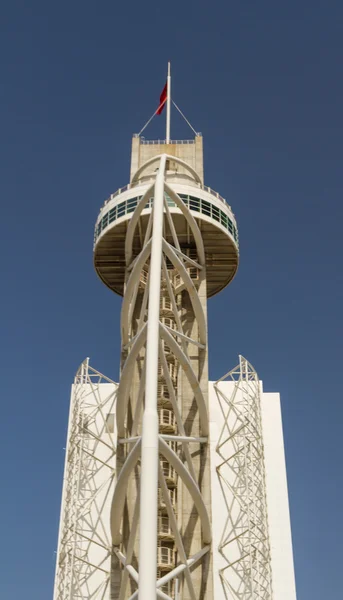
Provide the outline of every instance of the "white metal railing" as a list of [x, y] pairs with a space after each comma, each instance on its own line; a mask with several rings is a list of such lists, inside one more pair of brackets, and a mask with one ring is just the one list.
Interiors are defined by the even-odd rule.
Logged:
[[176, 325], [175, 320], [169, 317], [167, 317], [163, 316], [162, 318], [161, 316], [161, 322], [167, 327], [174, 330], [176, 329]]
[[167, 444], [176, 455], [177, 452], [177, 442], [175, 441], [168, 441], [166, 442]]
[[145, 285], [147, 284], [148, 278], [148, 271], [144, 269], [143, 268], [140, 274], [140, 281]]
[[160, 463], [162, 468], [163, 474], [165, 478], [167, 483], [175, 483], [176, 479], [176, 473], [174, 469], [169, 463], [169, 462], [165, 460], [161, 460]]
[[159, 419], [159, 426], [161, 431], [171, 430], [175, 431], [176, 425], [175, 415], [174, 415], [173, 411], [163, 408], [165, 409], [159, 409], [158, 413]]
[[168, 516], [164, 515], [159, 515], [158, 518], [158, 534], [161, 538], [162, 536], [167, 537], [173, 537], [173, 532], [170, 525], [170, 521]]
[[[169, 362], [168, 365], [168, 371], [173, 383], [175, 384], [176, 382], [177, 377], [178, 373], [178, 367], [175, 363]], [[160, 380], [165, 379], [165, 375], [164, 370], [161, 364], [161, 362], [158, 367], [158, 376]]]
[[[130, 183], [123, 187], [118, 189], [108, 198], [104, 201], [103, 207], [107, 205], [109, 201], [110, 201], [119, 195], [130, 189], [132, 189], [142, 184], [139, 181], [134, 183]], [[197, 184], [197, 187], [209, 193], [214, 196], [220, 200], [224, 203], [227, 204], [226, 200], [217, 192], [208, 186], [202, 185]]]
[[171, 354], [171, 349], [168, 343], [164, 340], [162, 340], [162, 345], [163, 351], [166, 356]]
[[[172, 506], [174, 507], [176, 504], [176, 489], [172, 488], [173, 489], [168, 489], [168, 492]], [[160, 507], [165, 507], [165, 501], [161, 488], [159, 488], [158, 491], [158, 503]]]
[[160, 309], [161, 311], [165, 311], [172, 312], [173, 310], [171, 301], [169, 296], [162, 296], [161, 298], [160, 305]]
[[169, 400], [170, 398], [170, 394], [167, 385], [163, 383], [158, 383], [158, 398], [161, 399]]
[[[143, 145], [160, 145], [160, 144], [164, 145], [167, 143], [165, 139], [149, 140], [145, 139], [144, 137], [140, 137], [140, 143]], [[187, 145], [191, 145], [195, 144], [195, 140], [170, 140], [169, 144], [179, 144], [183, 145], [183, 144]], [[137, 134], [132, 137], [139, 137], [138, 134]]]
[[175, 562], [175, 551], [171, 548], [170, 547], [161, 545], [162, 546], [158, 546], [157, 551], [157, 557], [158, 565], [162, 567], [173, 567]]
[[203, 185], [202, 188], [205, 192], [206, 191], [220, 200], [226, 204], [227, 204], [226, 200], [217, 192], [213, 190], [208, 186]]
[[173, 383], [175, 384], [176, 382], [177, 377], [178, 373], [178, 365], [175, 363], [173, 363], [169, 362], [168, 365], [169, 373]]

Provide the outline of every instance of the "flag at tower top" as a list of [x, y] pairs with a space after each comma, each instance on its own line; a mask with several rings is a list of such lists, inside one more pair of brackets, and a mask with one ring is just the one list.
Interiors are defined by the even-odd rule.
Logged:
[[164, 87], [160, 96], [160, 103], [158, 108], [156, 112], [156, 114], [160, 115], [162, 113], [165, 103], [167, 99], [167, 82]]

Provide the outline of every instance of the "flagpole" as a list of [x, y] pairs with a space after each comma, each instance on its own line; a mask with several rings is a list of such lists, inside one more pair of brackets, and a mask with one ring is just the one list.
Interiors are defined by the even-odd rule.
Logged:
[[166, 105], [167, 103], [166, 118], [166, 143], [169, 144], [170, 142], [170, 123], [171, 101], [171, 83], [170, 66], [170, 62], [168, 62], [168, 66], [167, 87], [167, 98]]

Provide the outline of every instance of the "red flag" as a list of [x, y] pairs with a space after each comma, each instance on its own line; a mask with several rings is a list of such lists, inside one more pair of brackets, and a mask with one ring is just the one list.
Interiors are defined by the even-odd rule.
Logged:
[[166, 102], [167, 96], [167, 82], [164, 87], [160, 96], [160, 103], [158, 108], [156, 112], [156, 114], [160, 115], [162, 113], [164, 106]]

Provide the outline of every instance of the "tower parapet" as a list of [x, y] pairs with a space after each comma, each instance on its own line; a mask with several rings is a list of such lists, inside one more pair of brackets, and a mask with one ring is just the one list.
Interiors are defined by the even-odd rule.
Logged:
[[[194, 169], [199, 176], [202, 184], [204, 183], [203, 152], [203, 138], [201, 134], [197, 134], [194, 139], [180, 140], [172, 140], [168, 143], [164, 140], [148, 140], [137, 135], [133, 136], [132, 141], [130, 182], [139, 168], [155, 156], [163, 154], [178, 158], [185, 162]], [[188, 179], [189, 175], [184, 168], [170, 159], [170, 168], [168, 170], [175, 173], [175, 178], [184, 178]], [[154, 173], [153, 168], [150, 168], [150, 174]]]

